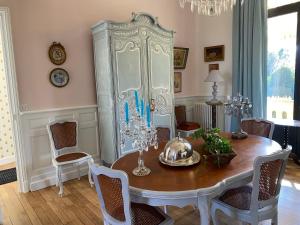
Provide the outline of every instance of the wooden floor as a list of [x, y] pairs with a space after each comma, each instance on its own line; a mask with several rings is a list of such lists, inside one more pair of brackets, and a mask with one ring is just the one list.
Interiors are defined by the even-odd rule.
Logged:
[[[103, 224], [100, 213], [98, 200], [94, 189], [90, 188], [87, 178], [85, 176], [81, 181], [75, 180], [69, 181], [65, 183], [65, 194], [63, 198], [58, 198], [57, 193], [58, 189], [55, 187], [51, 187], [38, 191], [25, 194], [18, 193], [16, 183], [12, 183], [0, 186], [0, 206], [4, 214], [4, 225], [75, 225], [79, 224], [92, 225]], [[279, 225], [300, 225], [300, 166], [295, 165], [293, 162], [289, 162], [285, 178], [283, 185], [279, 203]], [[191, 207], [186, 207], [182, 209], [174, 207], [169, 207], [171, 216], [175, 221], [175, 225], [199, 225], [199, 213]], [[234, 222], [229, 222], [228, 225], [239, 224]], [[270, 224], [268, 221], [262, 224]]]
[[16, 167], [16, 163], [14, 162], [11, 163], [0, 165], [0, 171], [8, 169], [15, 168]]

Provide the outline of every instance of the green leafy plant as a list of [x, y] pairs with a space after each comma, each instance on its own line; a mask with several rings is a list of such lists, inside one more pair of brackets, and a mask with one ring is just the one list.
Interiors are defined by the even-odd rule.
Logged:
[[210, 130], [205, 132], [205, 130], [201, 128], [195, 132], [192, 136], [195, 140], [196, 139], [202, 138], [204, 141], [204, 147], [209, 153], [214, 154], [218, 154], [216, 155], [230, 153], [232, 152], [232, 147], [228, 139], [225, 138], [220, 136], [220, 129], [218, 128], [214, 128]]

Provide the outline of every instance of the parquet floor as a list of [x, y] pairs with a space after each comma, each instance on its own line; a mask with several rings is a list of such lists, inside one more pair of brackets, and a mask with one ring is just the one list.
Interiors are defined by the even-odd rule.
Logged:
[[[51, 187], [34, 192], [24, 194], [18, 193], [16, 183], [12, 183], [0, 186], [0, 207], [4, 213], [4, 225], [92, 225], [103, 224], [100, 213], [98, 200], [94, 189], [90, 188], [86, 176], [81, 181], [75, 180], [69, 181], [65, 183], [65, 194], [63, 198], [57, 197], [57, 187]], [[289, 162], [285, 178], [283, 185], [279, 203], [279, 225], [300, 225], [300, 166], [295, 165], [293, 162]], [[175, 225], [199, 225], [199, 213], [191, 207], [186, 207], [182, 209], [174, 207], [169, 207], [170, 214], [175, 221]], [[235, 222], [229, 222], [228, 225], [239, 224]], [[268, 221], [262, 224], [271, 224]]]

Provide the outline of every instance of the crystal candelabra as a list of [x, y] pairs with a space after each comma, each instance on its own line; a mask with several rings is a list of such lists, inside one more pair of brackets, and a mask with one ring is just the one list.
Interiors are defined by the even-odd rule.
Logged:
[[143, 108], [145, 107], [144, 100], [140, 101], [136, 90], [135, 92], [135, 99], [131, 98], [124, 100], [124, 106], [124, 110], [121, 110], [122, 118], [125, 118], [121, 122], [120, 132], [121, 134], [121, 147], [123, 150], [126, 146], [126, 143], [131, 143], [133, 149], [137, 149], [139, 153], [138, 162], [138, 166], [132, 171], [134, 175], [139, 176], [145, 176], [150, 174], [151, 170], [144, 165], [143, 155], [143, 151], [148, 151], [149, 147], [153, 146], [156, 150], [158, 148], [157, 131], [152, 121], [152, 115], [149, 103], [146, 107], [146, 116]]
[[248, 116], [252, 114], [252, 104], [247, 97], [243, 97], [242, 95], [238, 94], [237, 96], [230, 98], [229, 98], [227, 103], [224, 103], [225, 113], [225, 114], [237, 117], [237, 127], [235, 132], [232, 132], [232, 138], [237, 139], [243, 139], [248, 137], [248, 134], [241, 129], [241, 121], [244, 115]]

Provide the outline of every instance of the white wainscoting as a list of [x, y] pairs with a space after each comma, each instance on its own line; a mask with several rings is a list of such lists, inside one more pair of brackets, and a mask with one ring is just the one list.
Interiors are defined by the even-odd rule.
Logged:
[[[46, 128], [47, 122], [54, 120], [64, 120], [73, 119], [79, 121], [79, 146], [81, 150], [92, 155], [96, 163], [100, 163], [100, 157], [98, 128], [97, 111], [97, 105], [69, 108], [56, 109], [37, 111], [25, 112], [21, 113], [21, 118], [23, 139], [26, 162], [25, 163], [28, 180], [29, 188], [32, 191], [47, 187], [55, 184], [55, 171], [51, 161], [51, 155], [50, 144]], [[63, 169], [63, 179], [66, 180], [77, 178], [77, 171], [75, 167], [71, 166]], [[87, 165], [81, 168], [82, 175], [87, 174], [88, 169]]]

